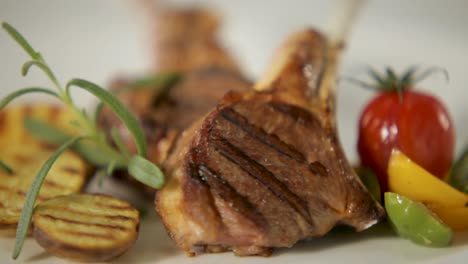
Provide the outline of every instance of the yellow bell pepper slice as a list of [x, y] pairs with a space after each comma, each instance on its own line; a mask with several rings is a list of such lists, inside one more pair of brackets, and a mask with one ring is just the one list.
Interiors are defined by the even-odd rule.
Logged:
[[450, 207], [432, 204], [427, 207], [434, 213], [447, 225], [454, 231], [464, 231], [468, 230], [468, 207]]
[[468, 195], [455, 189], [445, 182], [434, 176], [411, 160], [408, 157], [398, 150], [393, 150], [389, 161], [388, 172], [389, 191], [403, 195], [413, 200], [425, 203], [426, 204], [436, 204], [440, 206], [451, 207], [465, 207], [468, 201]]

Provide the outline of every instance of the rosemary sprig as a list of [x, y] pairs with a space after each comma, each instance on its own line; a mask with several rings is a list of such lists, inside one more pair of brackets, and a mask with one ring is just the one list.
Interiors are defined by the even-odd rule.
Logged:
[[[13, 254], [14, 260], [19, 256], [30, 224], [35, 203], [43, 182], [50, 169], [59, 156], [68, 148], [72, 148], [79, 153], [86, 159], [96, 165], [105, 168], [109, 174], [116, 168], [126, 168], [130, 175], [143, 183], [155, 188], [160, 188], [164, 183], [164, 175], [156, 165], [144, 158], [146, 154], [146, 144], [143, 132], [137, 121], [121, 102], [112, 94], [94, 83], [80, 79], [74, 79], [68, 82], [66, 86], [62, 87], [51, 69], [40, 53], [36, 51], [18, 31], [7, 23], [2, 23], [3, 28], [29, 55], [32, 59], [24, 64], [21, 71], [24, 77], [34, 65], [43, 71], [55, 86], [56, 92], [42, 87], [25, 88], [10, 94], [0, 101], [0, 111], [10, 102], [21, 95], [38, 92], [52, 95], [61, 101], [76, 116], [76, 120], [71, 120], [77, 127], [79, 131], [78, 135], [74, 137], [52, 127], [45, 123], [32, 119], [25, 119], [25, 126], [37, 136], [50, 143], [61, 144], [59, 148], [44, 164], [37, 174], [27, 194], [17, 229], [15, 247]], [[78, 87], [91, 93], [99, 99], [101, 103], [107, 105], [119, 118], [131, 134], [135, 142], [138, 151], [138, 155], [130, 155], [128, 151], [124, 149], [119, 138], [115, 134], [113, 138], [117, 146], [112, 145], [104, 133], [99, 131], [95, 118], [91, 119], [86, 112], [76, 106], [71, 96], [70, 91], [72, 87]], [[0, 162], [0, 167], [7, 171], [12, 171], [4, 162]]]

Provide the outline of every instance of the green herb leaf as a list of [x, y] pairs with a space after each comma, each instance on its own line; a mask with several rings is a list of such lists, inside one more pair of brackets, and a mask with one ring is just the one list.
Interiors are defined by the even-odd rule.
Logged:
[[30, 67], [34, 65], [42, 69], [54, 84], [58, 90], [62, 90], [56, 78], [49, 67], [44, 60], [42, 56], [39, 52], [35, 51], [29, 43], [15, 28], [8, 24], [9, 23], [3, 22], [2, 26], [15, 41], [25, 50], [32, 59], [32, 60], [25, 63], [22, 68], [22, 75], [25, 76], [29, 70]]
[[87, 108], [82, 108], [81, 111], [82, 115], [87, 119], [89, 119], [89, 115], [86, 109]]
[[155, 75], [139, 79], [129, 83], [116, 90], [116, 94], [117, 94], [129, 91], [148, 89], [155, 90], [160, 90], [155, 95], [153, 99], [153, 107], [157, 107], [160, 103], [166, 99], [168, 95], [171, 88], [178, 82], [182, 79], [182, 75], [179, 73], [173, 72], [175, 73], [159, 73]]
[[162, 87], [172, 86], [181, 79], [181, 73], [159, 73], [155, 75], [149, 76], [135, 80], [126, 85], [125, 85], [115, 91], [117, 94], [123, 92], [140, 89], [156, 89]]
[[448, 183], [459, 190], [468, 193], [468, 146], [466, 146], [464, 151], [462, 154], [455, 163], [453, 167], [450, 175], [448, 179]]
[[42, 59], [41, 55], [33, 49], [25, 38], [14, 28], [9, 24], [3, 21], [2, 26], [3, 28], [30, 56], [32, 58], [37, 60]]
[[148, 209], [143, 207], [141, 207], [137, 208], [138, 212], [139, 210], [140, 218], [145, 218], [148, 214]]
[[27, 235], [31, 220], [35, 203], [42, 185], [46, 177], [52, 166], [58, 158], [63, 152], [74, 144], [85, 137], [74, 137], [61, 146], [44, 164], [39, 171], [36, 176], [30, 187], [26, 196], [21, 215], [17, 226], [15, 246], [12, 258], [16, 260], [20, 253]]
[[95, 127], [98, 127], [99, 120], [100, 114], [104, 106], [104, 103], [103, 102], [99, 102], [94, 111], [93, 118], [95, 125]]
[[102, 187], [104, 179], [107, 175], [105, 171], [101, 170], [97, 172], [96, 175], [98, 186], [98, 187]]
[[10, 166], [9, 166], [1, 160], [0, 161], [0, 169], [3, 169], [6, 173], [11, 174], [13, 174], [13, 171]]
[[131, 134], [135, 142], [138, 152], [142, 156], [146, 156], [146, 144], [144, 135], [143, 131], [138, 122], [129, 111], [113, 94], [99, 86], [95, 84], [85, 80], [79, 79], [73, 79], [66, 86], [67, 94], [71, 86], [76, 86], [88, 91], [97, 97], [108, 106], [113, 110], [113, 111], [126, 126]]
[[105, 167], [112, 161], [116, 160], [116, 168], [122, 168], [126, 167], [127, 161], [120, 154], [114, 151], [108, 150], [103, 146], [96, 145], [96, 142], [81, 142], [72, 149], [82, 156], [89, 162], [97, 166]]
[[164, 176], [161, 170], [155, 164], [144, 158], [140, 156], [136, 155], [130, 159], [128, 166], [128, 170], [129, 174], [139, 181], [153, 188], [158, 189], [162, 187], [164, 183]]
[[127, 157], [130, 157], [130, 154], [127, 149], [120, 134], [115, 127], [112, 127], [111, 130], [111, 136], [113, 141], [121, 153]]
[[28, 74], [29, 70], [32, 66], [36, 66], [42, 70], [49, 78], [54, 84], [58, 86], [58, 82], [55, 76], [52, 71], [44, 62], [36, 60], [31, 60], [23, 64], [21, 73], [22, 73], [23, 76], [26, 76]]
[[82, 127], [80, 122], [78, 120], [74, 119], [72, 120], [71, 121], [70, 119], [69, 124], [79, 129], [80, 128]]
[[374, 198], [380, 203], [381, 203], [381, 192], [379, 182], [378, 182], [376, 174], [369, 168], [364, 167], [360, 167], [356, 169], [356, 172], [365, 186]]
[[115, 165], [116, 167], [116, 162], [115, 160], [110, 163], [108, 165], [106, 169], [106, 172], [107, 176], [111, 176], [114, 172], [115, 168], [116, 169]]
[[58, 94], [48, 89], [39, 87], [28, 87], [30, 88], [25, 88], [11, 93], [5, 97], [0, 101], [0, 110], [2, 109], [9, 103], [16, 98], [22, 95], [29, 93], [35, 93], [33, 92], [49, 94], [53, 96], [59, 98]]
[[26, 117], [23, 122], [24, 126], [32, 136], [38, 139], [47, 143], [56, 145], [60, 145], [64, 143], [72, 138], [72, 136], [67, 134], [45, 122], [33, 117]]

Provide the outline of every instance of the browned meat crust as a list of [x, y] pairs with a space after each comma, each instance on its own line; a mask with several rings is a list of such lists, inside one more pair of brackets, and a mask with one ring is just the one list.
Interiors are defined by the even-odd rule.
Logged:
[[169, 233], [180, 248], [188, 252], [199, 252], [200, 247], [208, 251], [231, 250], [237, 255], [267, 255], [274, 247], [290, 247], [298, 241], [308, 238], [322, 236], [338, 224], [350, 225], [360, 232], [378, 222], [384, 215], [383, 209], [368, 192], [347, 162], [337, 137], [334, 118], [334, 99], [332, 87], [334, 78], [335, 53], [331, 53], [326, 41], [319, 33], [309, 30], [293, 36], [286, 44], [275, 63], [271, 72], [256, 86], [259, 91], [242, 94], [230, 93], [219, 106], [184, 132], [163, 166], [168, 180], [167, 185], [156, 194], [155, 205]]

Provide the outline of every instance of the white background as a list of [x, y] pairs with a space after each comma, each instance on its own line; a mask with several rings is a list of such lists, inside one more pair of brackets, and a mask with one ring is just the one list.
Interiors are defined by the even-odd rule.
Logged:
[[[457, 152], [467, 142], [468, 119], [467, 115], [468, 83], [468, 1], [460, 0], [439, 1], [435, 0], [389, 1], [369, 1], [355, 26], [344, 56], [340, 75], [365, 78], [365, 67], [370, 64], [380, 69], [390, 64], [400, 71], [411, 65], [438, 66], [446, 68], [450, 73], [450, 81], [447, 85], [441, 76], [435, 76], [419, 85], [423, 90], [436, 94], [445, 102], [451, 113], [457, 129]], [[0, 0], [0, 20], [7, 21], [23, 33], [35, 48], [40, 51], [63, 83], [71, 78], [78, 77], [88, 79], [104, 86], [114, 77], [120, 74], [142, 74], [153, 66], [148, 21], [138, 1], [122, 0], [87, 0], [73, 1], [56, 0], [42, 1]], [[461, 263], [468, 258], [466, 237], [459, 239], [456, 247], [440, 250], [422, 248], [393, 237], [384, 231], [382, 237], [373, 233], [363, 236], [369, 239], [338, 237], [301, 245], [268, 260], [258, 258], [240, 259], [225, 255], [206, 256], [194, 259], [187, 259], [172, 247], [160, 225], [143, 223], [143, 234], [135, 249], [120, 260], [128, 263], [138, 260], [161, 262], [214, 263], [226, 258], [229, 262], [262, 263], [310, 263], [317, 261], [358, 263], [376, 261], [383, 263], [406, 262]], [[255, 0], [213, 0], [209, 1], [172, 1], [179, 3], [211, 3], [224, 15], [224, 25], [221, 36], [227, 46], [237, 57], [246, 73], [254, 79], [260, 76], [274, 50], [288, 34], [310, 25], [324, 29], [334, 1], [302, 0]], [[27, 78], [20, 77], [20, 67], [28, 57], [4, 32], [0, 32], [0, 97], [18, 88], [33, 85], [49, 86], [49, 82], [36, 70], [32, 70]], [[357, 135], [356, 126], [359, 112], [372, 93], [341, 82], [338, 94], [338, 116], [340, 133], [346, 152], [352, 160], [356, 160], [355, 146]], [[12, 246], [12, 240], [2, 239], [0, 245], [0, 263], [6, 263]], [[41, 251], [31, 240], [23, 257], [27, 259]], [[89, 107], [95, 102], [89, 95], [79, 93], [79, 102]], [[57, 260], [43, 255], [34, 259], [49, 263]], [[37, 100], [37, 95], [28, 100]]]

